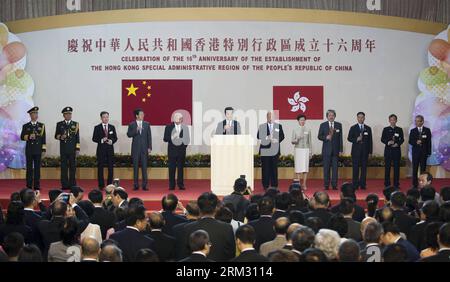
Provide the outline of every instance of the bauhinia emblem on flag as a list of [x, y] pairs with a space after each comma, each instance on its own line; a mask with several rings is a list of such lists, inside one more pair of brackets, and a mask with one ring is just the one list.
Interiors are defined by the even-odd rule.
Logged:
[[273, 86], [273, 109], [279, 111], [279, 120], [286, 120], [295, 119], [300, 114], [304, 114], [309, 119], [323, 119], [323, 86]]
[[135, 120], [133, 112], [136, 108], [141, 108], [145, 114], [145, 120], [150, 122], [151, 125], [165, 125], [171, 123], [172, 114], [177, 111], [187, 112], [191, 117], [184, 119], [186, 124], [191, 124], [192, 119], [192, 80], [150, 79], [140, 80], [142, 79], [136, 79], [132, 80], [122, 80], [122, 125], [127, 125]]

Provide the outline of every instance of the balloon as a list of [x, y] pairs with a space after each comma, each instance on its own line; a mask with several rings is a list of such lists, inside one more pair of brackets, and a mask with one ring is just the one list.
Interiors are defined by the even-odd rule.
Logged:
[[443, 61], [447, 61], [445, 60], [449, 59], [448, 57], [450, 50], [450, 44], [446, 41], [442, 39], [434, 39], [431, 43], [429, 47], [429, 50], [432, 55], [437, 59]]

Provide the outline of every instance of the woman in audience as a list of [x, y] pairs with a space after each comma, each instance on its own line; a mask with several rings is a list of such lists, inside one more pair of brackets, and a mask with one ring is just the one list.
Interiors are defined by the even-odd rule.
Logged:
[[58, 241], [51, 244], [48, 253], [48, 262], [79, 262], [81, 257], [81, 247], [79, 243], [80, 234], [79, 233], [79, 226], [76, 218], [72, 217], [66, 218], [64, 227], [61, 231], [61, 241]]
[[19, 201], [11, 201], [8, 206], [5, 223], [6, 224], [0, 225], [0, 244], [3, 244], [4, 239], [7, 235], [14, 232], [20, 233], [24, 238], [25, 243], [31, 243], [33, 240], [32, 229], [25, 225], [24, 216], [25, 216], [23, 203]]

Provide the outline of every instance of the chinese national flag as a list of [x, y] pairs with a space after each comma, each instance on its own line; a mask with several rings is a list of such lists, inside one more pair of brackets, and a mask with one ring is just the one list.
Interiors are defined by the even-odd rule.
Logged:
[[279, 120], [286, 120], [295, 119], [300, 114], [304, 114], [307, 119], [323, 119], [323, 86], [273, 86], [273, 109], [279, 111]]
[[122, 80], [122, 125], [127, 125], [136, 119], [133, 112], [137, 108], [141, 108], [145, 114], [145, 119], [152, 125], [165, 125], [171, 123], [172, 114], [178, 110], [184, 110], [190, 114], [191, 118], [184, 118], [185, 124], [191, 124], [192, 117], [192, 80], [173, 80], [169, 79], [159, 80], [148, 79], [144, 80], [136, 80]]

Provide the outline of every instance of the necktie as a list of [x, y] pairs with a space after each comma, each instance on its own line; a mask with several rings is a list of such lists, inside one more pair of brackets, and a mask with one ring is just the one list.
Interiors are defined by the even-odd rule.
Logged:
[[104, 125], [104, 133], [105, 137], [108, 137], [108, 132], [107, 125]]

